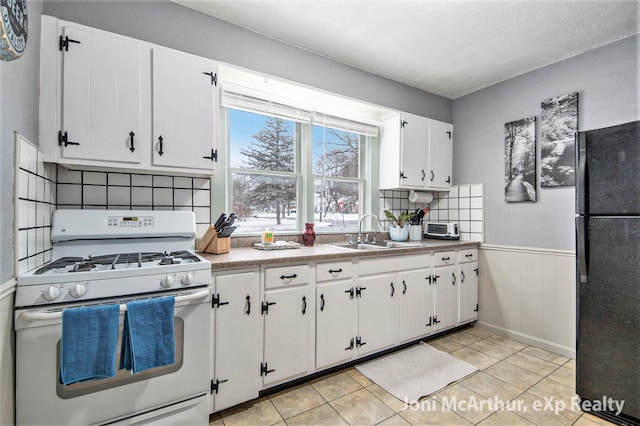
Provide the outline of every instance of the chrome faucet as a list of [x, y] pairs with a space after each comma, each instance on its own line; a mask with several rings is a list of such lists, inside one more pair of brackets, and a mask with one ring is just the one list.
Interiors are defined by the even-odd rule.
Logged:
[[[375, 218], [377, 222], [378, 226], [378, 231], [382, 228], [382, 226], [378, 217], [374, 214], [365, 214], [360, 218], [359, 223], [359, 228], [357, 238], [357, 243], [368, 243], [368, 235], [363, 242], [361, 239], [361, 232], [362, 234], [361, 228], [363, 219], [370, 216]], [[376, 230], [374, 233], [373, 231], [373, 240], [370, 242], [375, 243], [376, 241]]]

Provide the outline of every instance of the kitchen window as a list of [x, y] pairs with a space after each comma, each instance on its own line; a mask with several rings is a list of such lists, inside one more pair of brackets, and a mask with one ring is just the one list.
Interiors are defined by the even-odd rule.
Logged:
[[282, 234], [301, 232], [306, 222], [314, 222], [316, 232], [347, 231], [357, 230], [360, 216], [370, 211], [373, 197], [377, 213], [377, 191], [370, 183], [375, 180], [366, 178], [378, 172], [370, 166], [378, 162], [371, 160], [372, 142], [377, 134], [376, 127], [328, 115], [309, 112], [304, 110], [243, 95], [222, 92], [223, 120], [226, 125], [226, 144], [222, 150], [228, 153], [221, 159], [228, 163], [227, 172], [222, 182], [217, 182], [214, 189], [214, 205], [226, 205], [225, 211], [234, 211], [238, 217], [236, 235], [257, 235], [267, 226]]

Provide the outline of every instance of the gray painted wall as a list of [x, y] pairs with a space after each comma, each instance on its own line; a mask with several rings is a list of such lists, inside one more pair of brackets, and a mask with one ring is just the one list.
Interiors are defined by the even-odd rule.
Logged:
[[[540, 109], [542, 100], [575, 91], [579, 93], [579, 131], [588, 130], [640, 119], [640, 87], [639, 66], [640, 36], [636, 35], [509, 80], [455, 100], [453, 104], [453, 120], [455, 131], [453, 159], [455, 183], [485, 182], [485, 242], [489, 244], [568, 250], [574, 250], [575, 191], [573, 187], [551, 188], [540, 188], [538, 182], [538, 203], [505, 203], [504, 198], [504, 123], [532, 116], [537, 116], [537, 140], [540, 141]], [[539, 170], [539, 146], [538, 142], [538, 174]]]
[[66, 20], [117, 33], [246, 68], [376, 104], [451, 123], [451, 101], [447, 99], [341, 64], [329, 59], [258, 34], [166, 0], [148, 1], [98, 1], [85, 2], [52, 0], [45, 3], [44, 13]]
[[0, 228], [2, 232], [0, 239], [0, 285], [14, 277], [14, 214], [13, 199], [14, 177], [14, 131], [18, 131], [33, 143], [37, 144], [39, 139], [38, 124], [40, 32], [40, 24], [42, 12], [42, 0], [30, 0], [27, 7], [28, 21], [28, 34], [26, 51], [20, 59], [8, 62], [0, 61], [0, 143], [2, 148], [0, 158]]

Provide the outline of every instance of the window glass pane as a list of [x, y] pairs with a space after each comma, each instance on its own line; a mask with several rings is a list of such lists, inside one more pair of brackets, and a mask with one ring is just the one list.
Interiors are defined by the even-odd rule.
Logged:
[[229, 149], [230, 167], [263, 170], [294, 172], [294, 125], [293, 121], [238, 110], [229, 109]]
[[238, 216], [236, 233], [258, 233], [266, 227], [270, 227], [275, 231], [296, 231], [297, 205], [297, 179], [294, 178], [243, 173], [232, 173], [233, 212]]
[[356, 178], [359, 177], [358, 163], [360, 135], [355, 133], [333, 129], [322, 126], [315, 125], [313, 128], [313, 160], [314, 174], [321, 176], [350, 177]]
[[358, 229], [360, 199], [359, 201], [359, 184], [356, 182], [349, 182], [321, 179], [314, 180], [314, 210], [315, 230], [335, 230]]

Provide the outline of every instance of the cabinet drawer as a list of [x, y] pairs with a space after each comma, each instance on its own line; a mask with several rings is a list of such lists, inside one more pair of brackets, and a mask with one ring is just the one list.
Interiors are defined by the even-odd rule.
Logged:
[[297, 266], [292, 266], [269, 268], [265, 269], [265, 288], [267, 289], [305, 284], [309, 282], [309, 265], [295, 265]]
[[454, 265], [457, 259], [456, 256], [456, 252], [451, 251], [449, 252], [438, 252], [434, 254], [434, 266], [441, 266]]
[[364, 259], [359, 261], [359, 276], [369, 275], [383, 273], [402, 271], [414, 269], [419, 269], [431, 266], [431, 257], [427, 254], [421, 254], [417, 255], [393, 256], [370, 259]]
[[476, 249], [465, 249], [467, 250], [463, 250], [459, 251], [459, 263], [463, 263], [477, 261], [478, 259], [478, 250]]
[[341, 279], [347, 279], [351, 277], [352, 273], [352, 261], [338, 261], [336, 262], [319, 263], [317, 266], [317, 282], [329, 281]]

